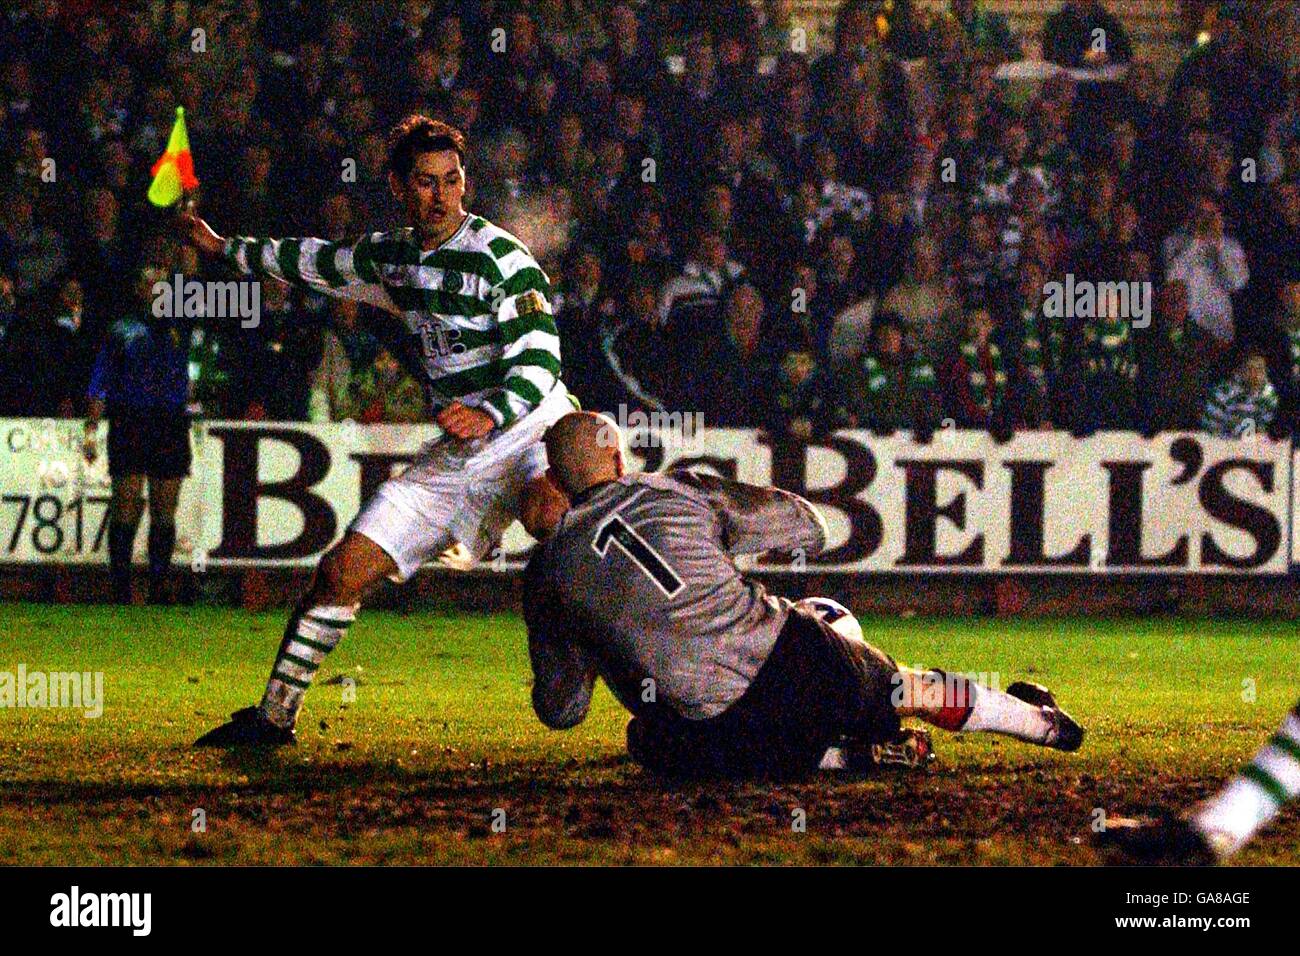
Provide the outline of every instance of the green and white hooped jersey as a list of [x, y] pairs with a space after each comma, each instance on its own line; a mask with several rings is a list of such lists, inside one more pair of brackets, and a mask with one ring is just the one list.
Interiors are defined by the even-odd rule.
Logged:
[[500, 426], [509, 425], [535, 408], [559, 384], [560, 346], [551, 308], [549, 280], [524, 244], [504, 229], [470, 213], [455, 234], [436, 249], [422, 252], [411, 228], [365, 235], [352, 245], [311, 238], [231, 237], [226, 243], [225, 259], [242, 274], [274, 277], [306, 289], [370, 304], [402, 318], [409, 333], [419, 337], [427, 393], [436, 411], [456, 401], [486, 410]]

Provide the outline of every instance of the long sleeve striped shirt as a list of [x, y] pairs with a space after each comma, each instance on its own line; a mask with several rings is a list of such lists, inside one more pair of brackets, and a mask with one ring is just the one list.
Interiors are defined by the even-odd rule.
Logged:
[[560, 346], [552, 314], [550, 281], [529, 251], [514, 235], [471, 213], [453, 236], [433, 251], [422, 251], [411, 228], [365, 235], [352, 245], [311, 238], [229, 238], [224, 251], [227, 261], [241, 274], [276, 278], [302, 288], [370, 304], [401, 318], [408, 332], [419, 339], [427, 396], [435, 412], [455, 402], [482, 409], [503, 427], [526, 415], [560, 384]]

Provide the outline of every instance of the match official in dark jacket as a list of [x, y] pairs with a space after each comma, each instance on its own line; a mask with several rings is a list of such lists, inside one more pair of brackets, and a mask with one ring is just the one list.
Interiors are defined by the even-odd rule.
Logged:
[[138, 274], [135, 290], [137, 313], [114, 324], [94, 366], [88, 391], [88, 415], [85, 425], [85, 455], [91, 462], [98, 456], [96, 437], [100, 418], [108, 418], [108, 468], [112, 483], [108, 545], [114, 598], [118, 603], [131, 604], [131, 566], [134, 541], [143, 509], [143, 490], [147, 478], [150, 515], [148, 541], [150, 603], [165, 601], [164, 585], [176, 541], [175, 515], [182, 481], [189, 473], [191, 461], [190, 442], [188, 356], [189, 330], [178, 320], [154, 317], [151, 307], [153, 286], [166, 278], [163, 268], [147, 267]]

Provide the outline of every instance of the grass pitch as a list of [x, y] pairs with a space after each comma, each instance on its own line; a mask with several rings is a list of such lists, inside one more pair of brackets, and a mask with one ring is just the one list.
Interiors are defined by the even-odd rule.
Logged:
[[[98, 720], [62, 709], [0, 709], [0, 863], [62, 864], [465, 863], [1097, 863], [1085, 837], [1099, 815], [1178, 807], [1207, 793], [1255, 751], [1300, 694], [1300, 640], [1292, 623], [1272, 621], [864, 619], [867, 637], [906, 663], [996, 674], [1002, 687], [1021, 677], [1047, 684], [1090, 731], [1080, 754], [1058, 755], [989, 736], [935, 734], [939, 764], [926, 774], [819, 779], [798, 785], [722, 784], [665, 785], [641, 773], [624, 755], [625, 716], [602, 685], [587, 721], [571, 732], [549, 732], [531, 714], [524, 628], [517, 616], [365, 612], [320, 672], [299, 724], [300, 746], [258, 758], [190, 748], [191, 740], [260, 696], [285, 616], [216, 608], [166, 609], [0, 605], [0, 671], [103, 671], [105, 701]], [[1293, 808], [1238, 860], [1245, 864], [1300, 864], [1300, 814]]]

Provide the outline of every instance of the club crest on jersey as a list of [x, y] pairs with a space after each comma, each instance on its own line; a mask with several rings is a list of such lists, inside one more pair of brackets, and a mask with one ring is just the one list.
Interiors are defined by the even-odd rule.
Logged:
[[529, 290], [518, 297], [516, 301], [517, 314], [522, 315], [545, 312], [545, 303], [541, 293], [536, 290]]
[[445, 271], [443, 276], [442, 287], [444, 291], [452, 294], [459, 293], [463, 286], [463, 278], [459, 272]]

